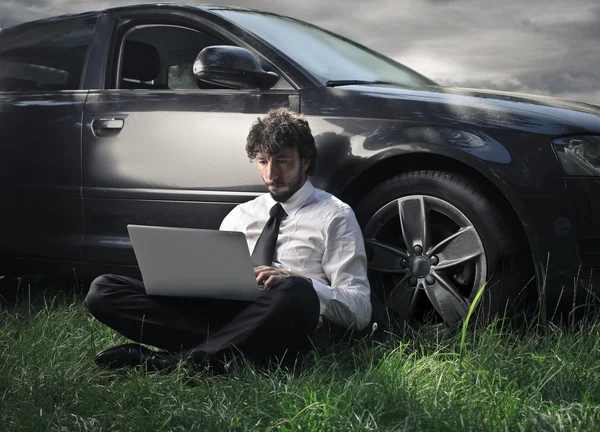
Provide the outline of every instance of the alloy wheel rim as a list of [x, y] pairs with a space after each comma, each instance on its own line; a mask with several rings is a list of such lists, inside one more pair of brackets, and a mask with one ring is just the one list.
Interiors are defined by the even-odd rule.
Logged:
[[383, 280], [385, 306], [404, 322], [414, 317], [417, 309], [433, 309], [446, 324], [450, 325], [459, 321], [467, 314], [470, 304], [487, 277], [487, 266], [485, 250], [479, 234], [470, 220], [454, 205], [437, 197], [426, 195], [409, 195], [394, 200], [381, 207], [369, 220], [363, 230], [368, 253], [368, 268], [370, 273]]

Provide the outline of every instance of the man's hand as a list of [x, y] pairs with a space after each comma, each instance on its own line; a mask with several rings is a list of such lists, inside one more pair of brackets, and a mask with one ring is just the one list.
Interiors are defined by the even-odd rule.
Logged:
[[260, 266], [254, 268], [254, 272], [256, 277], [257, 284], [263, 286], [262, 290], [264, 291], [269, 290], [273, 283], [280, 279], [287, 277], [294, 276], [301, 277], [307, 280], [312, 286], [312, 280], [298, 274], [282, 269], [272, 267], [268, 266]]

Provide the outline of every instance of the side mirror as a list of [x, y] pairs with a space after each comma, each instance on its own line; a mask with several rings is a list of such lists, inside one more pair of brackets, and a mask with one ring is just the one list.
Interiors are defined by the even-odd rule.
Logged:
[[268, 89], [274, 86], [279, 79], [279, 75], [273, 72], [263, 70], [255, 56], [246, 49], [233, 46], [210, 46], [203, 49], [198, 55], [193, 65], [193, 72], [197, 79], [209, 83], [234, 88], [249, 89], [253, 88]]

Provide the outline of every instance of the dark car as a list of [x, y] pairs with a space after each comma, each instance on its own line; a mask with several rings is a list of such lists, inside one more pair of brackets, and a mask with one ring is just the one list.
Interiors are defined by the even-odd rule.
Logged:
[[312, 182], [352, 205], [362, 226], [367, 246], [372, 292], [378, 318], [419, 319], [431, 315], [450, 323], [463, 318], [480, 287], [487, 281], [482, 311], [503, 313], [541, 304], [546, 315], [566, 314], [599, 289], [591, 270], [600, 270], [600, 107], [538, 96], [442, 87], [404, 66], [347, 39], [295, 19], [243, 8], [157, 4], [128, 6], [26, 23], [0, 31], [0, 273], [49, 272], [91, 277], [106, 272], [139, 275], [126, 227], [130, 224], [215, 228], [234, 206], [266, 192], [260, 176], [243, 151], [250, 124], [273, 107], [288, 106], [306, 115], [318, 145], [319, 161]]

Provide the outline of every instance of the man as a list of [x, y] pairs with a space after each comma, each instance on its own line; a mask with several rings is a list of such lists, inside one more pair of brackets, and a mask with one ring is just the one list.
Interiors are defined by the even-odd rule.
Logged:
[[263, 293], [254, 302], [198, 298], [178, 298], [147, 296], [142, 281], [118, 275], [103, 275], [93, 281], [85, 301], [87, 308], [96, 318], [132, 340], [161, 348], [162, 352], [152, 351], [138, 344], [128, 344], [106, 349], [97, 355], [97, 364], [119, 367], [140, 365], [145, 362], [150, 370], [170, 368], [182, 360], [190, 360], [198, 364], [214, 365], [239, 350], [250, 360], [260, 363], [275, 357], [294, 356], [308, 345], [310, 337], [324, 320], [349, 329], [361, 330], [369, 323], [371, 315], [370, 290], [366, 270], [366, 256], [361, 231], [351, 208], [332, 195], [313, 187], [308, 177], [313, 172], [317, 156], [316, 146], [307, 121], [300, 115], [286, 108], [279, 108], [269, 112], [265, 118], [253, 124], [247, 138], [246, 150], [250, 159], [256, 161], [259, 172], [269, 192], [253, 200], [237, 206], [223, 219], [220, 230], [245, 232], [255, 266], [256, 281]]

